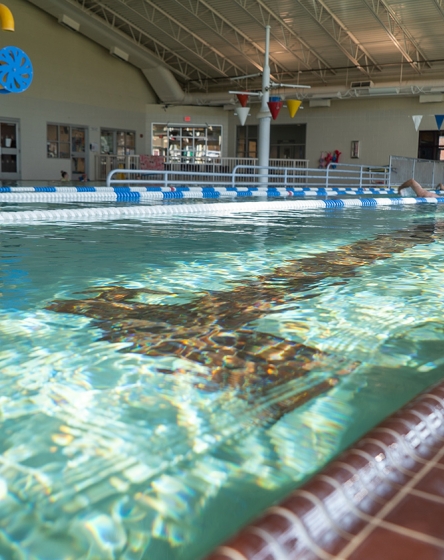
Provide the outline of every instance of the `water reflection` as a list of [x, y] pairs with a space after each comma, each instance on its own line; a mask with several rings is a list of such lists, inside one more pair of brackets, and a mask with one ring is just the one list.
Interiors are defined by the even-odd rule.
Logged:
[[[317, 254], [280, 263], [276, 252], [270, 267], [262, 251], [260, 274], [252, 273], [257, 263], [248, 263], [232, 284], [223, 277], [222, 286], [206, 291], [195, 277], [200, 267], [184, 263], [180, 271], [187, 293], [174, 293], [174, 281], [160, 285], [149, 281], [132, 288], [130, 281], [97, 283], [79, 295], [65, 289], [73, 299], [60, 298], [41, 310], [10, 310], [0, 318], [0, 362], [2, 366], [0, 489], [1, 553], [7, 557], [48, 558], [56, 550], [56, 558], [199, 558], [215, 542], [320, 466], [338, 450], [342, 433], [366, 411], [356, 409], [355, 400], [376, 380], [379, 387], [367, 404], [384, 401], [387, 383], [381, 370], [399, 374], [404, 398], [408, 398], [408, 375], [424, 375], [439, 368], [443, 337], [441, 238], [432, 226], [419, 224], [344, 244], [331, 251], [327, 242], [313, 242]], [[387, 404], [377, 414], [386, 414]]]

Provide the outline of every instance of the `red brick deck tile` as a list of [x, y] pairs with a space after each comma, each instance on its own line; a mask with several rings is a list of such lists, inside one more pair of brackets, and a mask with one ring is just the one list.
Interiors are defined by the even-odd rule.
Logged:
[[[442, 540], [444, 545], [444, 505], [415, 495], [408, 495], [399, 502], [399, 503], [384, 519], [384, 520], [402, 527]], [[444, 557], [444, 547], [443, 549], [443, 559]]]
[[[406, 475], [402, 475], [398, 470], [396, 474], [393, 465], [392, 454], [390, 449], [376, 438], [365, 438], [356, 445], [355, 452], [365, 454], [368, 458], [368, 464], [360, 472], [360, 478], [365, 482], [368, 489], [372, 493], [374, 500], [382, 504], [386, 503], [391, 497], [397, 493], [400, 483], [404, 482], [409, 479]], [[398, 484], [392, 483], [398, 481]]]
[[[304, 517], [311, 516], [314, 520], [318, 520], [318, 511], [311, 510], [306, 512], [305, 515], [297, 515], [307, 532], [308, 540], [286, 516], [278, 512], [285, 509], [281, 507], [277, 508], [277, 512], [270, 512], [265, 516], [253, 523], [253, 529], [268, 535], [277, 542], [285, 558], [290, 558], [297, 553], [297, 558], [304, 556], [310, 557], [314, 555], [311, 545], [311, 542], [316, 544], [320, 548], [334, 554], [340, 550], [346, 545], [348, 541], [339, 536], [330, 525], [323, 525], [322, 533], [314, 535], [310, 533], [311, 522], [304, 521]], [[290, 517], [292, 515], [291, 511], [287, 510]]]
[[[406, 453], [417, 463], [425, 462], [436, 453], [437, 445], [429, 435], [429, 431], [420, 428], [416, 428], [410, 416], [408, 421], [397, 417], [393, 417], [384, 422], [384, 427], [397, 431], [401, 436]], [[416, 417], [416, 423], [421, 422]], [[410, 470], [415, 470], [414, 466]], [[421, 467], [418, 465], [418, 471]]]
[[[397, 488], [401, 487], [411, 480], [419, 468], [403, 450], [398, 442], [386, 443], [393, 435], [381, 431], [376, 433], [376, 430], [368, 437], [364, 438], [363, 442], [368, 441], [374, 442], [380, 452], [374, 455], [372, 463], [373, 467], [376, 465], [380, 472], [379, 477], [392, 487]], [[371, 465], [361, 471], [363, 477]], [[355, 449], [362, 449], [361, 445], [357, 445]], [[413, 466], [413, 469], [409, 468]]]
[[[307, 483], [289, 496], [280, 504], [269, 509], [258, 519], [210, 556], [207, 560], [320, 560], [332, 559], [349, 560], [444, 560], [444, 498], [444, 458], [439, 451], [444, 449], [444, 382], [424, 394], [386, 420]], [[379, 526], [366, 526], [372, 515], [377, 515], [383, 508], [386, 513], [378, 522]], [[410, 493], [398, 493], [405, 484], [412, 483], [415, 476], [415, 485]], [[420, 472], [430, 460], [436, 460], [437, 455], [439, 461], [424, 474]], [[348, 557], [342, 556], [352, 549]]]
[[[411, 444], [411, 431], [406, 425], [395, 418], [390, 418], [381, 425], [375, 428], [368, 436], [379, 439], [382, 443], [386, 443], [389, 449], [391, 459], [395, 461], [400, 470], [407, 476], [412, 476], [421, 469], [426, 461]], [[359, 448], [360, 441], [355, 445]], [[390, 444], [391, 437], [394, 440]], [[364, 439], [369, 438], [366, 435]]]
[[299, 542], [295, 543], [293, 548], [284, 552], [281, 547], [273, 553], [272, 547], [264, 546], [258, 550], [252, 551], [251, 549], [241, 548], [237, 539], [233, 539], [220, 547], [204, 560], [294, 560], [324, 560], [303, 544]]
[[[440, 497], [444, 499], [444, 469], [436, 468], [432, 468], [415, 486], [414, 488], [421, 491]], [[443, 522], [444, 524], [444, 501], [443, 504]]]
[[[232, 548], [236, 551], [238, 555], [243, 556], [248, 560], [252, 559], [261, 558], [261, 560], [274, 560], [273, 557], [267, 557], [268, 553], [268, 544], [263, 539], [249, 531], [244, 531], [243, 533], [237, 535], [229, 541], [226, 545], [228, 549]], [[227, 556], [231, 560], [236, 557], [231, 558], [228, 553], [224, 553], [221, 560], [225, 560], [224, 556]], [[220, 560], [216, 557], [210, 556], [208, 560]], [[221, 552], [215, 551], [217, 555]]]
[[440, 446], [439, 438], [442, 434], [442, 430], [443, 422], [436, 412], [434, 415], [427, 407], [418, 403], [413, 410], [408, 410], [403, 413], [402, 420], [414, 429], [423, 442], [427, 444], [432, 449], [438, 449]]
[[376, 528], [352, 554], [347, 557], [347, 560], [444, 560], [444, 549], [440, 548], [406, 536], [401, 535], [383, 528]]
[[[311, 502], [306, 496], [294, 495], [283, 501], [280, 507], [291, 512], [297, 512], [296, 515], [308, 537], [322, 549], [336, 551], [342, 549], [352, 537], [351, 534], [347, 540], [346, 529], [340, 524], [336, 523], [337, 520], [330, 516], [325, 504], [320, 507]], [[301, 508], [302, 501], [311, 505], [310, 509], [304, 506], [302, 513]], [[295, 527], [295, 535], [302, 534]], [[279, 537], [279, 542], [288, 538]], [[285, 544], [287, 549], [289, 544]], [[348, 507], [345, 512], [348, 513]], [[341, 535], [342, 530], [345, 532]]]

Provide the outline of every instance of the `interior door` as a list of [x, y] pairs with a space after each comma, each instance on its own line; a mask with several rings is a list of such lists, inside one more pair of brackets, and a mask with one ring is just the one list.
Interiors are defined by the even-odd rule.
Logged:
[[0, 119], [0, 180], [17, 180], [21, 179], [20, 168], [19, 131], [19, 121]]
[[86, 157], [87, 135], [86, 128], [80, 127], [72, 127], [71, 132], [71, 159], [72, 163], [71, 176], [71, 180], [78, 181], [80, 177], [87, 173]]

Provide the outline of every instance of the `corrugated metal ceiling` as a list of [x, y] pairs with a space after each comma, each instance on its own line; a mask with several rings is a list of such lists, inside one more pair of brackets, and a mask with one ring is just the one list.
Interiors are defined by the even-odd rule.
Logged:
[[[418, 81], [444, 77], [444, 46], [441, 37], [444, 24], [444, 0], [288, 0], [61, 0], [96, 18], [102, 18], [117, 33], [126, 35], [157, 53], [173, 72], [186, 90], [222, 91], [233, 85], [231, 79], [258, 72], [262, 68], [264, 57], [265, 25], [271, 25], [270, 64], [273, 77], [279, 82], [302, 83], [314, 86], [349, 86], [351, 81], [371, 79], [375, 84], [411, 80]], [[260, 83], [260, 77], [239, 81], [241, 87], [254, 87]]]

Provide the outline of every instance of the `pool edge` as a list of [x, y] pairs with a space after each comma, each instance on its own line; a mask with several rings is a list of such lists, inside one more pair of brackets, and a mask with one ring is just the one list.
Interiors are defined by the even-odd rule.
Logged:
[[[399, 550], [405, 548], [411, 555], [404, 558], [435, 557], [444, 558], [444, 540], [427, 521], [420, 508], [430, 508], [431, 503], [444, 519], [444, 488], [440, 495], [433, 492], [433, 476], [444, 479], [444, 382], [439, 382], [418, 396], [378, 425], [330, 463], [316, 475], [276, 505], [267, 509], [260, 517], [242, 529], [232, 538], [209, 555], [206, 560], [306, 560], [339, 558], [358, 560], [370, 560], [369, 552], [372, 548], [380, 553], [383, 542]], [[383, 559], [388, 560], [392, 557], [388, 550]]]

